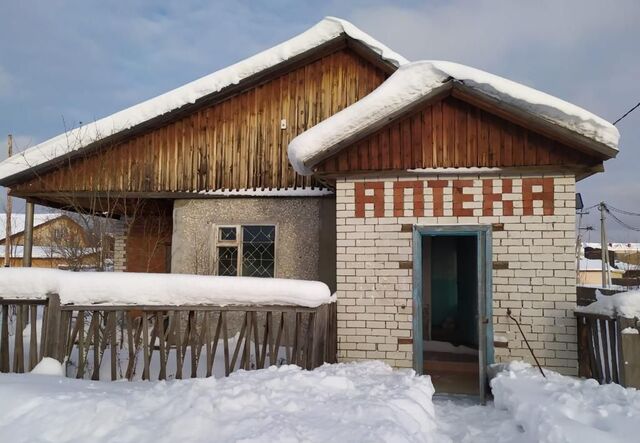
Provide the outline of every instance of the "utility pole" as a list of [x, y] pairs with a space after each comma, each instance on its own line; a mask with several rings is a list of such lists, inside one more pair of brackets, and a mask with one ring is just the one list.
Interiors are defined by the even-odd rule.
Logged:
[[609, 282], [610, 280], [609, 276], [608, 255], [608, 247], [606, 234], [605, 227], [605, 216], [606, 206], [604, 202], [600, 202], [599, 207], [600, 212], [601, 216], [600, 218], [601, 224], [600, 228], [601, 236], [601, 251], [602, 273], [602, 287], [605, 288], [609, 286]]
[[[8, 268], [11, 264], [11, 246], [12, 224], [12, 197], [10, 197], [7, 190], [6, 214], [5, 231], [5, 239], [4, 266]], [[13, 138], [10, 133], [8, 136], [7, 148], [8, 156], [7, 158], [11, 157], [13, 153]]]

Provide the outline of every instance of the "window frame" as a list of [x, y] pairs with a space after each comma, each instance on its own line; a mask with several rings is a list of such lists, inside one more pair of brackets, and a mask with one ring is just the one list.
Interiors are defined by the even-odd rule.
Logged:
[[[237, 255], [237, 276], [241, 278], [243, 269], [243, 227], [253, 227], [268, 226], [274, 228], [274, 256], [273, 260], [274, 264], [274, 272], [273, 277], [254, 277], [257, 278], [278, 278], [278, 253], [277, 240], [279, 236], [278, 223], [264, 222], [262, 223], [223, 224], [213, 225], [214, 231], [214, 246], [213, 250], [214, 256], [214, 275], [219, 275], [219, 255], [218, 250], [222, 247], [236, 247], [238, 252]], [[236, 240], [220, 240], [220, 236], [221, 228], [236, 228]]]

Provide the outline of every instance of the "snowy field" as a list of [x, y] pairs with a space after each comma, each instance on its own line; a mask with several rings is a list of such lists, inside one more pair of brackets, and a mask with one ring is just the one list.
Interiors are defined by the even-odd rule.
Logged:
[[[548, 379], [543, 379], [537, 371], [523, 364], [513, 364], [492, 383], [495, 402], [482, 407], [469, 399], [434, 395], [429, 377], [417, 377], [410, 371], [395, 371], [379, 361], [366, 363], [327, 365], [313, 371], [303, 371], [293, 365], [250, 372], [241, 371], [225, 379], [201, 379], [166, 382], [94, 382], [63, 378], [51, 375], [0, 375], [0, 435], [3, 442], [308, 442], [542, 442], [631, 442], [640, 429], [640, 394], [635, 390], [565, 377], [547, 371]], [[55, 365], [42, 372], [57, 372]]]

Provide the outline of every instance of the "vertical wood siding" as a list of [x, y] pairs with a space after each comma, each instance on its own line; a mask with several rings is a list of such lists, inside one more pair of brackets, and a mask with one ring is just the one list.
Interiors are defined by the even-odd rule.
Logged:
[[[228, 99], [112, 146], [102, 148], [97, 152], [69, 161], [56, 169], [12, 188], [17, 192], [40, 191], [126, 191], [149, 192], [193, 191], [218, 189], [279, 188], [309, 186], [313, 184], [312, 178], [297, 175], [290, 166], [287, 157], [287, 145], [295, 136], [365, 96], [385, 80], [385, 73], [346, 47], [289, 72], [278, 76]], [[287, 128], [283, 130], [280, 126], [281, 119], [286, 119]]]
[[597, 164], [599, 161], [562, 144], [528, 130], [453, 97], [447, 97], [390, 124], [356, 142], [319, 164], [316, 169], [320, 173], [397, 170], [420, 168], [543, 166], [570, 164]]

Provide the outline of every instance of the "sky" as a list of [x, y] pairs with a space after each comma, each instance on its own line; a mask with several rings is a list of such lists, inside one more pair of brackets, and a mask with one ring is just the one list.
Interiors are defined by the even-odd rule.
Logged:
[[[410, 60], [435, 59], [464, 63], [525, 84], [570, 101], [612, 122], [640, 101], [640, 3], [636, 0], [495, 1], [491, 0], [465, 1], [292, 1], [130, 0], [126, 2], [54, 0], [0, 0], [0, 140], [13, 133], [19, 151], [85, 122], [92, 121], [162, 93], [242, 59], [298, 34], [328, 15], [345, 18]], [[602, 200], [619, 209], [640, 213], [640, 188], [636, 174], [640, 164], [640, 108], [617, 125], [621, 133], [620, 155], [604, 164], [606, 172], [589, 178], [577, 184], [587, 207]], [[640, 242], [640, 232], [620, 227], [612, 221], [606, 225], [610, 240]], [[585, 239], [599, 241], [599, 221], [595, 209], [583, 217], [583, 226], [592, 226], [596, 229], [585, 233]], [[640, 216], [621, 216], [628, 225], [640, 228]], [[0, 149], [0, 159], [7, 157], [4, 149]]]

